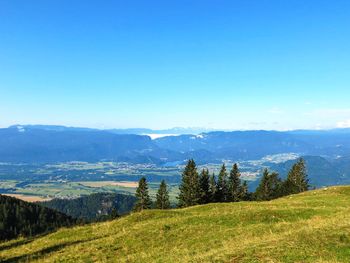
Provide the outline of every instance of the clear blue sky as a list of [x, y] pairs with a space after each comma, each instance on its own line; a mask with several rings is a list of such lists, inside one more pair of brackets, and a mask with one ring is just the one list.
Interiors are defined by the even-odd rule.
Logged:
[[350, 1], [323, 1], [319, 0], [267, 1], [262, 0], [196, 1], [183, 0], [169, 1], [94, 1], [0, 0], [0, 127], [16, 124], [59, 124], [77, 126], [116, 128], [135, 127], [166, 128], [175, 126], [223, 129], [282, 129], [343, 127], [350, 126]]

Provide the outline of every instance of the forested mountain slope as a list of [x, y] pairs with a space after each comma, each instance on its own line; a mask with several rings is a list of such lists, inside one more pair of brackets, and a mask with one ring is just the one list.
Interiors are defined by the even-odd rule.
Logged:
[[136, 199], [134, 196], [130, 195], [111, 193], [97, 193], [93, 194], [74, 199], [55, 199], [40, 203], [46, 207], [51, 208], [76, 218], [83, 219], [88, 221], [100, 219], [105, 216], [109, 216], [114, 208], [120, 216], [131, 211]]
[[76, 220], [71, 217], [52, 209], [46, 208], [40, 205], [23, 201], [15, 198], [2, 195], [0, 195], [0, 240], [9, 239], [18, 236], [32, 236], [51, 231], [63, 226], [70, 226], [74, 224]]

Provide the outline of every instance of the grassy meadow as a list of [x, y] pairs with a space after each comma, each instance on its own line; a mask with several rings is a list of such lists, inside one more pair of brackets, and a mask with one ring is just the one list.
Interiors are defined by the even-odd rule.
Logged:
[[331, 187], [286, 197], [268, 202], [250, 202], [211, 204], [167, 211], [151, 210], [133, 214], [114, 221], [62, 229], [50, 234], [32, 239], [22, 238], [0, 244], [0, 262], [20, 262], [24, 261], [41, 262], [350, 262], [350, 187]]

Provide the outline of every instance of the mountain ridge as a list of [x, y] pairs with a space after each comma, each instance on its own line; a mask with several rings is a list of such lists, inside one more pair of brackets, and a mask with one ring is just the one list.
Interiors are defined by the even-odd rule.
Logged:
[[278, 131], [234, 131], [230, 132], [222, 131], [214, 131], [192, 135], [187, 134], [174, 136], [167, 136], [151, 140], [151, 136], [136, 134], [119, 134], [106, 130], [52, 126], [45, 126], [36, 125], [32, 126], [16, 126], [0, 129], [0, 162], [50, 162], [73, 161], [94, 161], [103, 160], [122, 161], [134, 163], [151, 163], [160, 164], [170, 162], [181, 162], [190, 158], [196, 158], [199, 163], [212, 162], [218, 163], [224, 160], [249, 160], [262, 158], [267, 155], [293, 152], [302, 155], [317, 155], [332, 159], [342, 156], [350, 156], [350, 129], [346, 129], [326, 131], [290, 131], [286, 132]]

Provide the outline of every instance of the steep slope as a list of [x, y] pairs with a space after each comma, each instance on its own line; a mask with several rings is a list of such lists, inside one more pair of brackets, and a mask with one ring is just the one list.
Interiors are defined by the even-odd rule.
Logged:
[[69, 229], [61, 229], [55, 233], [32, 240], [20, 239], [10, 242], [0, 244], [0, 261], [7, 262], [30, 260], [34, 262], [52, 262], [56, 261], [77, 262], [350, 262], [350, 187], [332, 187], [327, 189], [322, 189], [267, 202], [251, 202], [216, 204], [212, 204], [168, 211], [153, 210], [134, 214], [118, 220]]
[[58, 227], [74, 225], [75, 220], [68, 216], [55, 210], [43, 207], [37, 204], [30, 203], [11, 197], [0, 195], [0, 240], [8, 239], [20, 236], [30, 236], [43, 233], [57, 229]]

